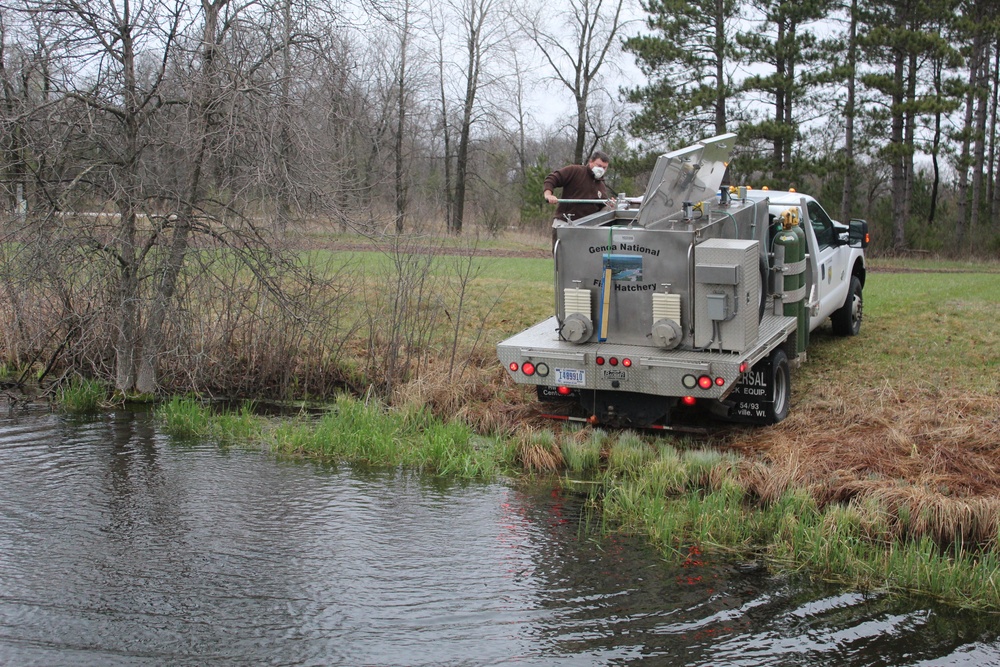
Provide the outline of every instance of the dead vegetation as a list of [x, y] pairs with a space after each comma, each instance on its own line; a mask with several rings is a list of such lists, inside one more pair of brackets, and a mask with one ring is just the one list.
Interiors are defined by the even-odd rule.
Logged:
[[[956, 544], [996, 546], [1000, 529], [1000, 396], [996, 392], [951, 394], [929, 385], [907, 386], [905, 392], [886, 379], [872, 383], [813, 382], [783, 423], [771, 428], [724, 427], [709, 439], [720, 448], [742, 455], [735, 473], [747, 494], [765, 504], [775, 503], [790, 490], [803, 489], [822, 507], [837, 503], [862, 508], [879, 540], [931, 538], [941, 546]], [[588, 439], [593, 429], [567, 429], [539, 416], [550, 408], [536, 402], [532, 391], [512, 385], [487, 351], [482, 353], [450, 381], [445, 374], [426, 373], [406, 385], [397, 396], [397, 402], [425, 405], [441, 417], [462, 419], [479, 431], [503, 434], [516, 440], [523, 465], [530, 471], [560, 470], [567, 465], [559, 451], [559, 441]]]
[[725, 438], [726, 446], [746, 456], [740, 473], [748, 491], [765, 502], [773, 502], [790, 488], [805, 488], [822, 505], [831, 503], [874, 504], [885, 512], [886, 537], [932, 537], [938, 544], [996, 544], [1000, 519], [1000, 397], [991, 394], [950, 396], [931, 388], [914, 388], [904, 393], [887, 384], [876, 388], [833, 386], [818, 390], [795, 408], [789, 418], [775, 428], [733, 432]]

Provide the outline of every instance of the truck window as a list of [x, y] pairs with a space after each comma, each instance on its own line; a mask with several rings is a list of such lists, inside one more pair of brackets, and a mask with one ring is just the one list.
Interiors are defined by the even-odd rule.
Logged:
[[809, 201], [807, 205], [810, 221], [812, 226], [820, 249], [831, 247], [835, 238], [835, 234], [834, 225], [832, 220], [817, 202], [813, 201]]

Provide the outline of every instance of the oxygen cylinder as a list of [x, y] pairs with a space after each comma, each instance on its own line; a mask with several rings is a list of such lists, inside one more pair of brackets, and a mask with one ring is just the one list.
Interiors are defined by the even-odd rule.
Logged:
[[[799, 262], [804, 258], [802, 236], [795, 234], [787, 217], [784, 228], [775, 235], [773, 242], [773, 246], [782, 246], [784, 250], [784, 260], [786, 268]], [[797, 322], [797, 349], [800, 353], [805, 349], [801, 331], [803, 319], [804, 303], [802, 296], [794, 300], [790, 300], [786, 297], [783, 303], [783, 312], [785, 316], [795, 317]], [[803, 276], [801, 271], [792, 268], [792, 271], [786, 270], [783, 275], [783, 293], [790, 294], [800, 292], [800, 288], [803, 284]]]
[[[806, 303], [806, 297], [805, 290], [807, 283], [804, 264], [799, 273], [799, 283], [803, 290], [803, 298], [798, 316], [797, 341], [797, 350], [800, 354], [804, 352], [808, 345], [809, 339], [809, 313]], [[801, 250], [801, 255], [800, 259], [805, 259], [805, 251], [807, 247], [805, 233], [802, 227], [798, 216], [794, 216], [792, 220], [792, 225], [791, 230], [798, 238]]]

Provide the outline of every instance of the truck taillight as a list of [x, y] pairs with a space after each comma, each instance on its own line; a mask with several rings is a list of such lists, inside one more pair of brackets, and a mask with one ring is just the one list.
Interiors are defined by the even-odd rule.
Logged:
[[698, 386], [704, 390], [711, 389], [713, 382], [712, 378], [706, 375], [703, 375], [698, 378]]
[[610, 365], [614, 367], [618, 365], [619, 361], [616, 357], [611, 357], [609, 360]]
[[516, 362], [512, 362], [509, 364], [509, 368], [511, 372], [517, 372], [519, 368], [519, 366]]
[[696, 404], [696, 399], [692, 396], [685, 396], [681, 398], [681, 403], [687, 406], [692, 406]]
[[716, 377], [715, 380], [715, 384], [718, 386], [724, 386], [726, 380], [722, 377]]
[[595, 359], [595, 363], [600, 366], [604, 365], [605, 361], [604, 357], [598, 355]]
[[631, 367], [632, 363], [631, 359], [625, 357], [622, 361], [622, 365], [626, 368]]
[[524, 362], [521, 367], [523, 374], [529, 376], [534, 375], [536, 369], [534, 364], [530, 362]]
[[748, 368], [748, 363], [745, 361], [740, 364], [739, 369], [739, 373], [742, 374], [746, 372]]
[[567, 396], [571, 394], [572, 390], [568, 387], [564, 386], [558, 386], [557, 389], [557, 393], [563, 396]]
[[546, 363], [540, 362], [535, 366], [535, 371], [538, 375], [542, 377], [546, 377], [549, 373], [549, 368]]

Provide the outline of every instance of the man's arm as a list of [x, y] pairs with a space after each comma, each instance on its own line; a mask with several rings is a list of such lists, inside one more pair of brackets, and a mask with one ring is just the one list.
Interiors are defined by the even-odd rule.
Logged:
[[545, 179], [543, 183], [543, 196], [549, 204], [558, 204], [558, 199], [554, 193], [555, 189], [566, 185], [567, 180], [566, 176], [561, 169], [557, 169], [549, 174]]

